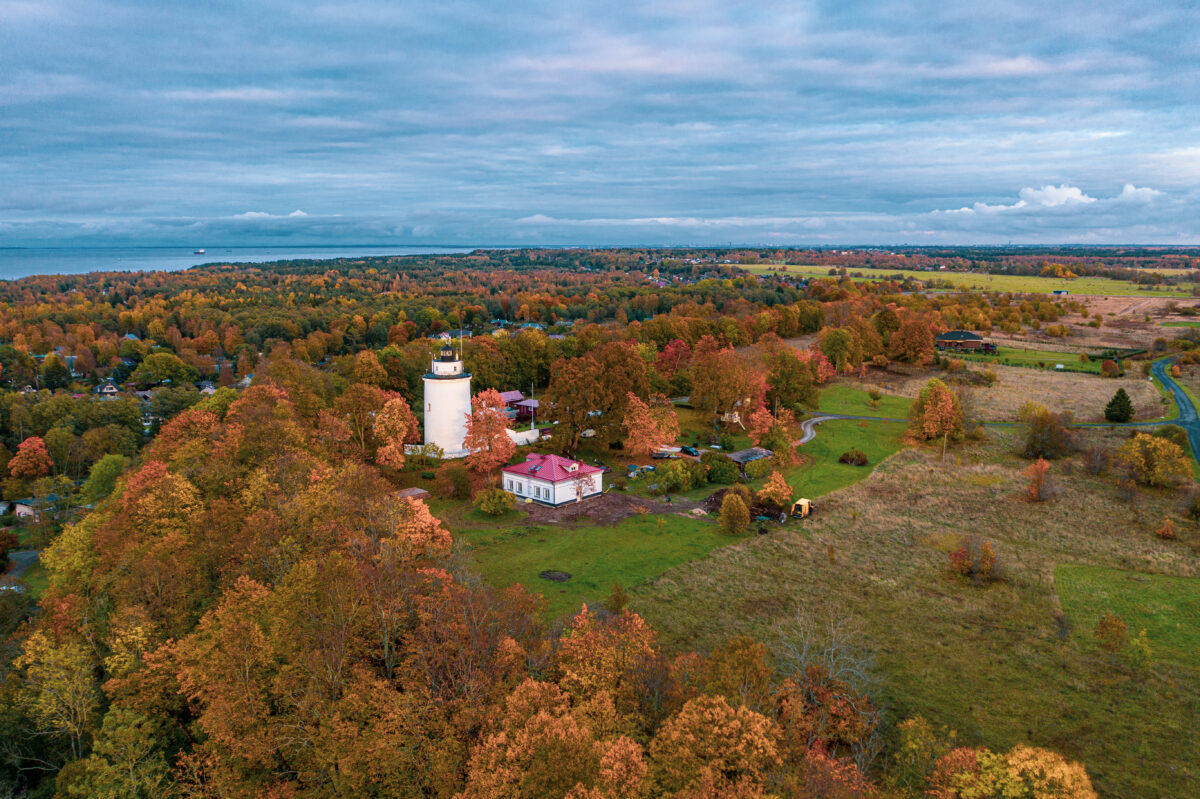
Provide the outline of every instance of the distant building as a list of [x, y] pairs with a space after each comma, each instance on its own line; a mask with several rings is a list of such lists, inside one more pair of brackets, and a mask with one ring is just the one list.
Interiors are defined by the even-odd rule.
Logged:
[[548, 506], [558, 506], [601, 494], [604, 469], [556, 455], [532, 453], [524, 463], [502, 467], [503, 488], [521, 500], [528, 499]]
[[103, 399], [114, 399], [120, 395], [120, 391], [110, 378], [103, 383], [97, 386], [93, 389], [94, 393]]
[[961, 350], [982, 350], [984, 343], [982, 336], [972, 332], [962, 330], [946, 331], [938, 335], [935, 342], [938, 349]]
[[1069, 290], [1063, 289], [1056, 289], [1051, 292], [1055, 295], [1066, 296], [1064, 295], [1069, 295]]
[[424, 500], [430, 498], [430, 492], [420, 487], [410, 487], [396, 492], [395, 496], [401, 499], [411, 499], [415, 500], [419, 499]]

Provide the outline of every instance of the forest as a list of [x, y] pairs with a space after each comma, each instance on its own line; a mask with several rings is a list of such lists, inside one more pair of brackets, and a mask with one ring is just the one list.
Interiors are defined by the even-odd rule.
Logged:
[[[554, 452], [639, 451], [628, 440], [659, 436], [654, 409], [679, 396], [706, 419], [741, 409], [761, 444], [816, 408], [831, 380], [897, 364], [923, 369], [941, 361], [933, 337], [949, 329], [1016, 333], [1088, 311], [1076, 297], [923, 291], [918, 283], [743, 272], [739, 263], [828, 263], [821, 252], [512, 250], [463, 255], [205, 266], [181, 272], [38, 277], [0, 284], [0, 461], [5, 499], [35, 503], [38, 520], [21, 528], [41, 551], [45, 590], [0, 593], [0, 785], [14, 797], [648, 797], [1096, 797], [1084, 764], [1032, 743], [994, 749], [961, 740], [950, 727], [884, 708], [872, 691], [863, 652], [833, 628], [796, 627], [786, 651], [744, 634], [698, 652], [665, 643], [617, 586], [604, 601], [555, 617], [532, 586], [493, 586], [478, 576], [434, 503], [394, 495], [432, 465], [405, 446], [420, 442], [422, 374], [444, 343], [460, 348], [475, 391], [520, 389], [541, 398]], [[1008, 269], [1060, 254], [946, 252], [843, 256], [840, 266], [856, 267], [959, 257]], [[1085, 253], [1076, 260], [1113, 278], [1164, 263], [1194, 270], [1195, 262], [1166, 253]], [[1178, 330], [1176, 348], [1193, 349], [1192, 331]]]

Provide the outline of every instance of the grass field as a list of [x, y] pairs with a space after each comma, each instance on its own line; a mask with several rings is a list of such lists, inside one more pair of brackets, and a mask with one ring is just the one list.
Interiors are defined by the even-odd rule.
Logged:
[[[554, 617], [577, 610], [582, 601], [594, 603], [606, 597], [615, 582], [627, 587], [656, 576], [678, 564], [701, 558], [713, 549], [734, 542], [712, 519], [696, 519], [678, 515], [634, 515], [613, 526], [563, 524], [536, 526], [496, 522], [487, 525], [455, 530], [470, 547], [471, 555], [482, 576], [494, 585], [505, 586], [520, 583], [546, 597], [548, 616]], [[560, 570], [573, 575], [569, 581], [558, 585], [537, 576], [544, 570]]]
[[1162, 326], [1167, 327], [1190, 328], [1200, 327], [1200, 321], [1170, 321], [1162, 323]]
[[[812, 464], [789, 470], [785, 477], [797, 496], [816, 498], [853, 484], [867, 477], [875, 466], [903, 447], [902, 439], [907, 429], [907, 423], [887, 422], [871, 422], [851, 420], [834, 420], [818, 425], [816, 437], [801, 448], [802, 453], [813, 458]], [[837, 458], [851, 449], [861, 450], [868, 458], [868, 466], [855, 466], [839, 463]], [[760, 487], [760, 481], [753, 484], [756, 489]]]
[[[1175, 287], [1157, 287], [1144, 289], [1132, 283], [1108, 278], [1085, 277], [1069, 279], [949, 272], [927, 272], [912, 270], [889, 270], [851, 269], [848, 273], [856, 280], [884, 280], [896, 275], [923, 281], [944, 280], [960, 288], [1019, 293], [1051, 293], [1055, 290], [1066, 290], [1075, 295], [1147, 296], [1189, 297], [1191, 284]], [[787, 265], [786, 273], [815, 277], [829, 277], [829, 267], [821, 266]], [[778, 265], [761, 264], [740, 267], [752, 273], [768, 273], [778, 271]], [[863, 277], [854, 277], [858, 273]]]
[[1124, 620], [1132, 637], [1144, 628], [1156, 657], [1200, 670], [1200, 579], [1165, 576], [1092, 566], [1063, 565], [1055, 568], [1055, 583], [1063, 610], [1073, 623], [1076, 636], [1088, 645], [1095, 646], [1094, 629], [1099, 618], [1106, 613], [1116, 614]]
[[[1200, 713], [1200, 672], [1164, 659], [1138, 674], [1079, 637], [1086, 624], [1069, 611], [1075, 629], [1061, 621], [1054, 571], [1063, 564], [1190, 577], [1200, 576], [1200, 531], [1180, 521], [1180, 541], [1163, 542], [1152, 532], [1164, 515], [1178, 514], [1179, 498], [1173, 493], [1142, 491], [1133, 502], [1120, 500], [1113, 475], [1090, 476], [1071, 460], [1054, 462], [1050, 477], [1058, 493], [1048, 502], [1032, 504], [1023, 497], [1027, 462], [1014, 456], [1016, 434], [992, 428], [987, 442], [952, 449], [944, 463], [928, 450], [907, 450], [882, 463], [868, 479], [824, 498], [812, 519], [711, 552], [707, 558], [679, 566], [631, 592], [633, 609], [647, 617], [670, 646], [708, 651], [737, 634], [757, 635], [778, 653], [795, 640], [797, 620], [821, 633], [830, 618], [848, 627], [852, 645], [873, 663], [877, 681], [872, 690], [892, 722], [917, 714], [957, 730], [961, 743], [1003, 750], [1022, 742], [1049, 747], [1085, 764], [1102, 796], [1175, 797], [1200, 795], [1200, 761], [1195, 746], [1196, 719]], [[987, 586], [972, 585], [950, 572], [947, 554], [967, 531], [994, 542], [1006, 579]], [[1123, 439], [1120, 431], [1088, 430], [1089, 442], [1113, 448]], [[1157, 615], [1149, 606], [1137, 618]]]
[[876, 405], [872, 405], [868, 391], [836, 383], [822, 389], [819, 401], [819, 412], [842, 415], [856, 415], [903, 419], [907, 418], [912, 399], [889, 395], [882, 396]]
[[22, 578], [28, 589], [30, 595], [34, 601], [38, 601], [48, 588], [48, 574], [46, 569], [40, 560], [26, 570]]
[[[1062, 351], [1017, 348], [1009, 346], [998, 346], [996, 355], [988, 355], [968, 353], [943, 353], [948, 357], [978, 362], [1033, 368], [1041, 368], [1059, 371], [1069, 371], [1099, 374], [1102, 361], [1094, 358], [1082, 363], [1079, 354]], [[1059, 370], [1055, 369], [1058, 364], [1062, 364], [1065, 369]]]

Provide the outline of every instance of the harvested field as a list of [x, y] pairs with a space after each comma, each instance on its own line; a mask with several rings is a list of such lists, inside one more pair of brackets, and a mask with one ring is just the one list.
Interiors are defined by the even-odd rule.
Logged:
[[[1162, 417], [1164, 409], [1160, 394], [1150, 381], [1142, 377], [1104, 378], [1087, 374], [995, 365], [989, 367], [999, 376], [995, 385], [970, 388], [980, 418], [987, 421], [1014, 421], [1018, 410], [1024, 402], [1031, 400], [1044, 404], [1056, 411], [1068, 410], [1073, 413], [1077, 422], [1103, 422], [1103, 407], [1120, 387], [1125, 388], [1135, 406], [1135, 420], [1150, 420]], [[930, 372], [914, 375], [871, 369], [865, 378], [839, 378], [838, 383], [860, 388], [878, 387], [886, 393], [915, 398], [931, 375], [946, 379], [946, 374]], [[972, 363], [972, 371], [981, 371], [981, 367]]]
[[[816, 518], [714, 551], [707, 559], [679, 566], [632, 592], [632, 607], [651, 622], [669, 645], [707, 651], [738, 634], [756, 635], [782, 654], [805, 627], [827, 642], [833, 624], [850, 631], [850, 644], [875, 663], [876, 693], [892, 722], [918, 714], [956, 729], [963, 744], [1005, 749], [1021, 742], [1049, 747], [1085, 764], [1102, 796], [1183, 796], [1200, 794], [1200, 764], [1194, 745], [1195, 714], [1200, 705], [1200, 673], [1163, 650], [1154, 666], [1137, 673], [1125, 659], [1113, 663], [1061, 608], [1054, 582], [1058, 564], [1080, 564], [1183, 577], [1200, 576], [1200, 531], [1180, 520], [1178, 494], [1141, 490], [1132, 502], [1120, 497], [1113, 475], [1090, 476], [1075, 459], [1055, 462], [1049, 475], [1056, 495], [1042, 504], [1027, 501], [1021, 472], [1029, 463], [1014, 456], [1016, 437], [1000, 430], [983, 443], [953, 451], [943, 464], [929, 450], [905, 450], [885, 462], [867, 480], [826, 497]], [[994, 543], [1004, 580], [975, 586], [951, 571], [947, 555], [968, 532]], [[1153, 534], [1164, 515], [1176, 517], [1181, 539], [1166, 543]], [[1091, 442], [1115, 447], [1125, 431], [1087, 430], [1080, 434]]]

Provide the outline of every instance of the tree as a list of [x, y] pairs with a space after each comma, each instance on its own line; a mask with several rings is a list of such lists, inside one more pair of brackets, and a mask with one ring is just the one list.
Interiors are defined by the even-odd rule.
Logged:
[[623, 424], [626, 450], [635, 457], [643, 457], [660, 448], [674, 443], [679, 434], [679, 425], [677, 416], [673, 407], [664, 397], [659, 396], [651, 398], [651, 404], [645, 403], [630, 391], [627, 397], [627, 404]]
[[32, 436], [22, 441], [18, 448], [18, 452], [7, 462], [11, 476], [21, 479], [35, 479], [46, 475], [50, 473], [53, 463], [42, 437]]
[[386, 402], [375, 418], [372, 428], [373, 434], [380, 444], [376, 453], [376, 460], [380, 463], [397, 469], [403, 466], [405, 459], [404, 441], [415, 425], [415, 418], [406, 400], [400, 397], [395, 397]]
[[709, 483], [724, 484], [731, 484], [736, 482], [740, 474], [737, 463], [721, 452], [709, 451], [701, 454], [701, 463], [708, 468], [707, 479]]
[[1072, 420], [1069, 412], [1056, 414], [1043, 405], [1035, 403], [1027, 403], [1030, 407], [1022, 408], [1021, 416], [1026, 423], [1025, 441], [1021, 454], [1027, 458], [1057, 459], [1070, 453], [1074, 445], [1067, 428]]
[[1118, 388], [1117, 392], [1104, 408], [1105, 419], [1111, 422], [1122, 423], [1128, 422], [1133, 418], [1134, 408], [1131, 400], [1124, 388]]
[[128, 466], [131, 458], [117, 454], [108, 454], [95, 463], [91, 468], [87, 479], [82, 486], [83, 497], [90, 503], [96, 503], [109, 496], [115, 488], [116, 482]]
[[792, 493], [791, 487], [787, 483], [780, 471], [774, 471], [763, 487], [757, 493], [756, 498], [761, 502], [773, 505], [781, 509], [787, 509], [790, 504]]
[[192, 383], [199, 379], [199, 373], [195, 368], [186, 364], [176, 355], [166, 352], [159, 352], [147, 356], [129, 377], [129, 381], [138, 385], [157, 385], [168, 381], [176, 385]]
[[1167, 439], [1142, 433], [1137, 433], [1120, 447], [1115, 459], [1118, 464], [1127, 469], [1137, 483], [1153, 487], [1166, 487], [1191, 474], [1191, 466], [1188, 458], [1181, 447]]
[[934, 353], [934, 336], [929, 324], [914, 314], [906, 313], [899, 326], [890, 337], [887, 355], [891, 359], [920, 364], [925, 364], [932, 361]]
[[465, 462], [470, 469], [478, 474], [488, 474], [490, 483], [494, 476], [494, 471], [507, 462], [516, 451], [516, 445], [509, 433], [506, 406], [498, 391], [490, 388], [472, 397], [472, 413], [466, 416], [466, 434], [463, 445], [469, 452]]
[[606, 444], [619, 440], [629, 394], [647, 396], [649, 385], [645, 365], [636, 348], [631, 343], [609, 342], [580, 357], [560, 359], [554, 363], [545, 399], [550, 420], [558, 422], [554, 433], [563, 452], [570, 454], [577, 450], [584, 430], [594, 429], [597, 443]]
[[1044, 499], [1045, 483], [1046, 474], [1049, 468], [1049, 464], [1044, 458], [1040, 458], [1028, 467], [1023, 473], [1030, 481], [1027, 487], [1027, 491], [1031, 500], [1038, 503]]
[[371, 350], [362, 350], [356, 354], [354, 361], [353, 374], [355, 381], [375, 386], [382, 386], [386, 384], [388, 379], [387, 372], [381, 364], [376, 353]]
[[942, 458], [944, 458], [946, 443], [950, 437], [960, 438], [963, 430], [963, 415], [958, 397], [940, 379], [932, 378], [923, 387], [910, 409], [910, 433], [919, 439], [926, 440], [943, 438]]
[[51, 353], [44, 359], [41, 370], [42, 384], [45, 388], [52, 390], [64, 388], [70, 384], [71, 378], [71, 372], [68, 366], [57, 354]]
[[[780, 760], [769, 719], [745, 706], [731, 707], [723, 697], [701, 696], [687, 702], [679, 713], [665, 722], [649, 746], [661, 795], [671, 794], [700, 783], [706, 775], [717, 775], [731, 783], [744, 779], [760, 785], [768, 769], [779, 764]], [[751, 795], [746, 793], [709, 795]]]
[[719, 517], [721, 529], [729, 535], [741, 535], [749, 528], [750, 519], [749, 511], [744, 501], [733, 492], [729, 492], [723, 497]]

